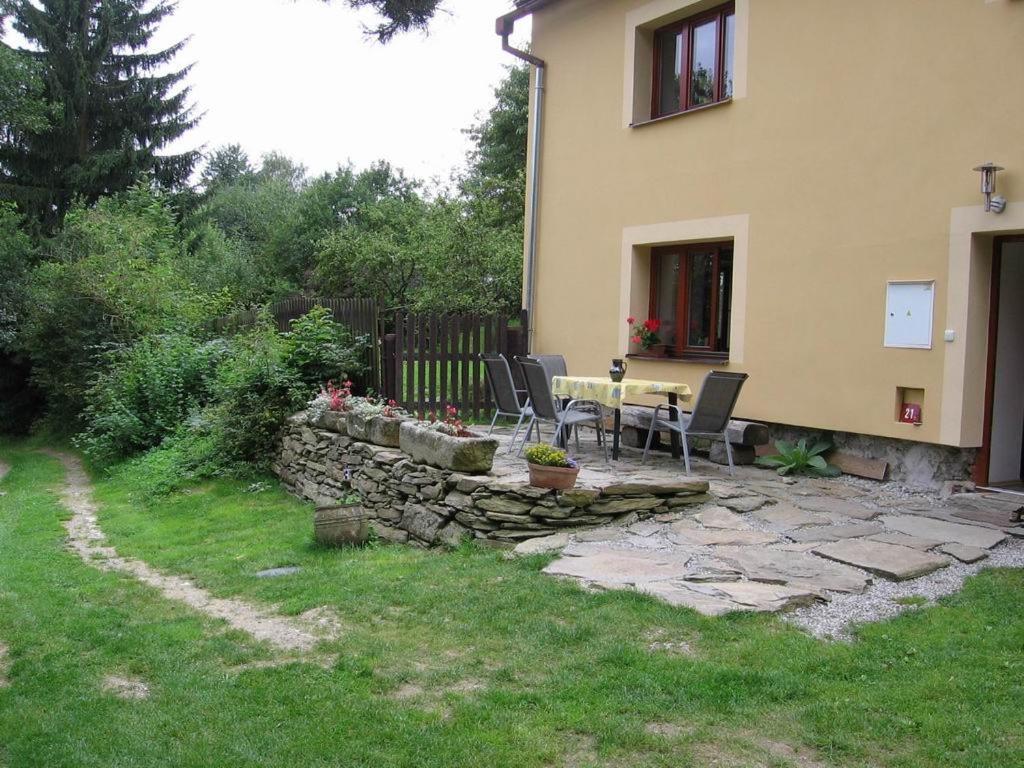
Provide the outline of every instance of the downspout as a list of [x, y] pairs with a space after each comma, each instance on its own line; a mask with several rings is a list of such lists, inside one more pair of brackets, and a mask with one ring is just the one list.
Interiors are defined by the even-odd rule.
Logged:
[[534, 66], [534, 107], [531, 113], [529, 130], [531, 145], [528, 172], [531, 181], [528, 210], [526, 216], [529, 223], [529, 235], [526, 251], [524, 308], [527, 314], [526, 345], [527, 352], [531, 351], [534, 333], [534, 316], [538, 231], [540, 163], [546, 65], [545, 61], [523, 50], [514, 47], [508, 42], [516, 20], [531, 13], [536, 4], [519, 9], [498, 19], [495, 29], [502, 39], [502, 50]]

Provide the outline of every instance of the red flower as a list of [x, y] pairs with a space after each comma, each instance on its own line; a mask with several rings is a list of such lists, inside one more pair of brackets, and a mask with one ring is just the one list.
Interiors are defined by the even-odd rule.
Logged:
[[636, 335], [630, 338], [633, 343], [639, 344], [642, 342], [642, 338], [638, 335]]
[[626, 320], [627, 324], [632, 325], [636, 322], [635, 318], [633, 316], [629, 316]]
[[661, 324], [660, 320], [652, 318], [645, 321], [644, 324], [644, 328], [648, 331], [652, 333], [656, 333], [660, 328]]

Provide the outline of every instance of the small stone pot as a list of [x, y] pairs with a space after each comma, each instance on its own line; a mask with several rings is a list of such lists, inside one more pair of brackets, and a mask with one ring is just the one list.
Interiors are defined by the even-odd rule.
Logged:
[[314, 533], [316, 541], [322, 545], [336, 547], [348, 545], [364, 545], [369, 537], [369, 522], [374, 516], [364, 509], [362, 504], [354, 504], [318, 507], [314, 516]]
[[533, 464], [528, 462], [530, 486], [558, 490], [568, 490], [575, 486], [580, 467], [556, 467]]

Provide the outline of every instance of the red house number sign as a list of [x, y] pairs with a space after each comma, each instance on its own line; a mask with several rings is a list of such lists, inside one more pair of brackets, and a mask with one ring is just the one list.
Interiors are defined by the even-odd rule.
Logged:
[[900, 421], [912, 424], [921, 424], [921, 407], [919, 404], [905, 403], [902, 407]]

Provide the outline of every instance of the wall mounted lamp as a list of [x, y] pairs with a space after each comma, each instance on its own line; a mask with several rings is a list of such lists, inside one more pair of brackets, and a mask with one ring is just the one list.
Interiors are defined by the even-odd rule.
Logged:
[[1005, 198], [994, 194], [996, 187], [996, 174], [1005, 169], [991, 162], [975, 167], [973, 170], [981, 173], [981, 191], [985, 198], [985, 205], [984, 210], [987, 212], [1002, 213], [1006, 206], [1006, 202]]

